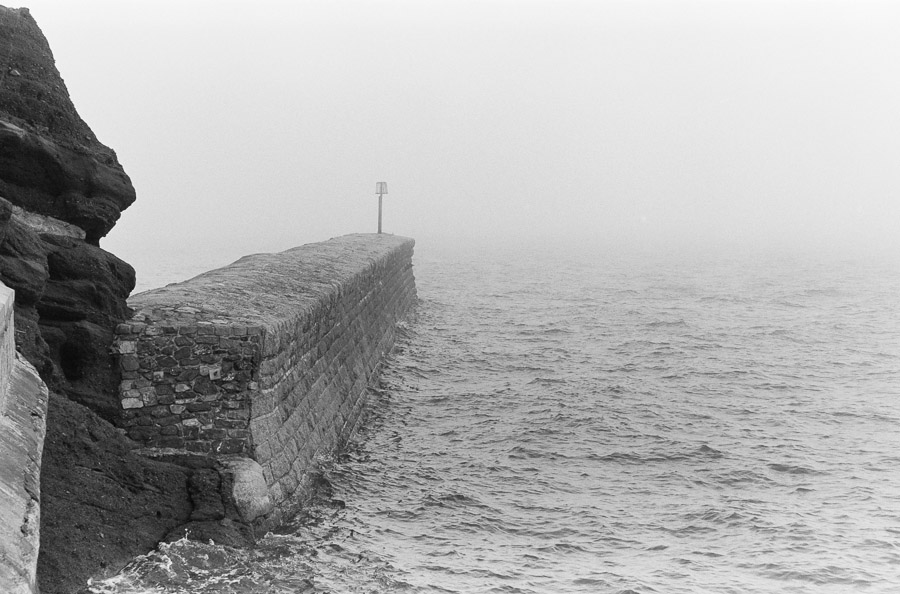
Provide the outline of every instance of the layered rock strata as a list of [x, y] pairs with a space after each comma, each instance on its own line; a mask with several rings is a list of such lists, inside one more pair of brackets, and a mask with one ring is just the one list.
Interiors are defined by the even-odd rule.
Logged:
[[239, 506], [243, 520], [273, 525], [299, 501], [318, 457], [336, 450], [351, 434], [365, 411], [367, 393], [382, 359], [393, 344], [397, 324], [416, 301], [412, 264], [413, 240], [389, 235], [347, 235], [274, 254], [257, 254], [184, 282], [137, 295], [128, 302], [137, 311], [131, 320], [118, 326], [114, 350], [118, 352], [122, 378], [119, 391], [123, 411], [119, 422], [131, 438], [151, 448], [217, 456], [235, 470], [236, 481], [253, 481], [251, 473], [258, 473], [266, 489], [252, 502], [252, 509]]
[[135, 191], [112, 150], [100, 143], [77, 113], [57, 70], [48, 43], [27, 9], [0, 8], [0, 232], [0, 280], [16, 291], [17, 346], [52, 388], [108, 416], [115, 413], [117, 404], [108, 398], [118, 382], [107, 354], [114, 326], [128, 315], [126, 300], [134, 286], [134, 270], [129, 265], [98, 247], [99, 239], [111, 229], [124, 209], [135, 200]]

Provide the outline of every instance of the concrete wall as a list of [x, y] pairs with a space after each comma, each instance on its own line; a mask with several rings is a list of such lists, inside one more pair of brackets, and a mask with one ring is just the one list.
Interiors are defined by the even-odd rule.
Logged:
[[131, 321], [118, 327], [114, 350], [118, 351], [121, 373], [122, 425], [132, 438], [154, 449], [168, 448], [231, 459], [233, 467], [243, 469], [236, 482], [265, 484], [265, 504], [258, 501], [241, 511], [247, 520], [263, 515], [273, 518], [291, 510], [317, 457], [335, 450], [350, 436], [366, 409], [367, 387], [374, 381], [382, 358], [393, 345], [396, 325], [416, 301], [412, 264], [413, 240], [401, 237], [373, 234], [345, 236], [275, 254], [256, 254], [191, 280], [134, 296], [128, 303], [137, 311]]
[[13, 292], [0, 282], [0, 592], [11, 594], [30, 594], [36, 592], [35, 577], [39, 544], [40, 504], [40, 467], [46, 424], [48, 392], [35, 369], [16, 353], [14, 343]]

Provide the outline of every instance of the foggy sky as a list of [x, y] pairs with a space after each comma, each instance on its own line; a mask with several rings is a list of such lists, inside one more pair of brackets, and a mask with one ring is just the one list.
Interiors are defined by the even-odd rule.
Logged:
[[114, 148], [139, 195], [101, 246], [140, 268], [152, 258], [220, 254], [223, 264], [247, 253], [280, 250], [346, 233], [376, 230], [376, 181], [387, 181], [384, 230], [426, 242], [491, 237], [531, 241], [597, 242], [604, 245], [642, 243], [663, 248], [688, 243], [708, 245], [864, 246], [876, 251], [900, 252], [900, 2], [631, 1], [627, 2], [523, 0], [214, 2], [33, 0], [26, 4], [47, 36], [77, 109], [102, 142]]

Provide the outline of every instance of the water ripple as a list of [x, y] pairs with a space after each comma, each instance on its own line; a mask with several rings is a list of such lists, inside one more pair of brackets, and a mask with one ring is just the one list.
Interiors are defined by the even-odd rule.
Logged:
[[798, 258], [766, 260], [716, 256], [689, 262], [625, 258], [609, 254], [555, 256], [535, 252], [526, 257], [426, 258], [415, 265], [421, 303], [386, 371], [369, 422], [325, 475], [344, 508], [322, 502], [286, 534], [264, 538], [256, 552], [234, 552], [210, 545], [179, 543], [133, 566], [118, 583], [95, 586], [94, 592], [210, 592], [213, 579], [228, 592], [441, 592], [796, 593], [895, 592], [900, 590], [900, 455], [900, 269]]

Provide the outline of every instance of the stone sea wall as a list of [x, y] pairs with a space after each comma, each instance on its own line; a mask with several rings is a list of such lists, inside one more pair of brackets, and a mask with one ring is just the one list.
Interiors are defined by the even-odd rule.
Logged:
[[40, 505], [40, 468], [46, 425], [48, 390], [33, 367], [16, 353], [14, 344], [13, 292], [0, 282], [0, 591], [9, 594], [31, 594], [36, 591], [36, 570], [39, 547]]
[[375, 380], [381, 360], [393, 345], [397, 324], [416, 301], [416, 293], [411, 261], [414, 243], [412, 239], [380, 234], [350, 235], [273, 254], [256, 254], [190, 280], [133, 296], [128, 304], [136, 310], [132, 319], [118, 326], [114, 346], [122, 377], [119, 393], [122, 410], [120, 425], [130, 437], [159, 454], [212, 456], [224, 461], [253, 496], [234, 495], [244, 520], [273, 524], [292, 510], [318, 457], [332, 452], [351, 435], [366, 409], [368, 386]]

